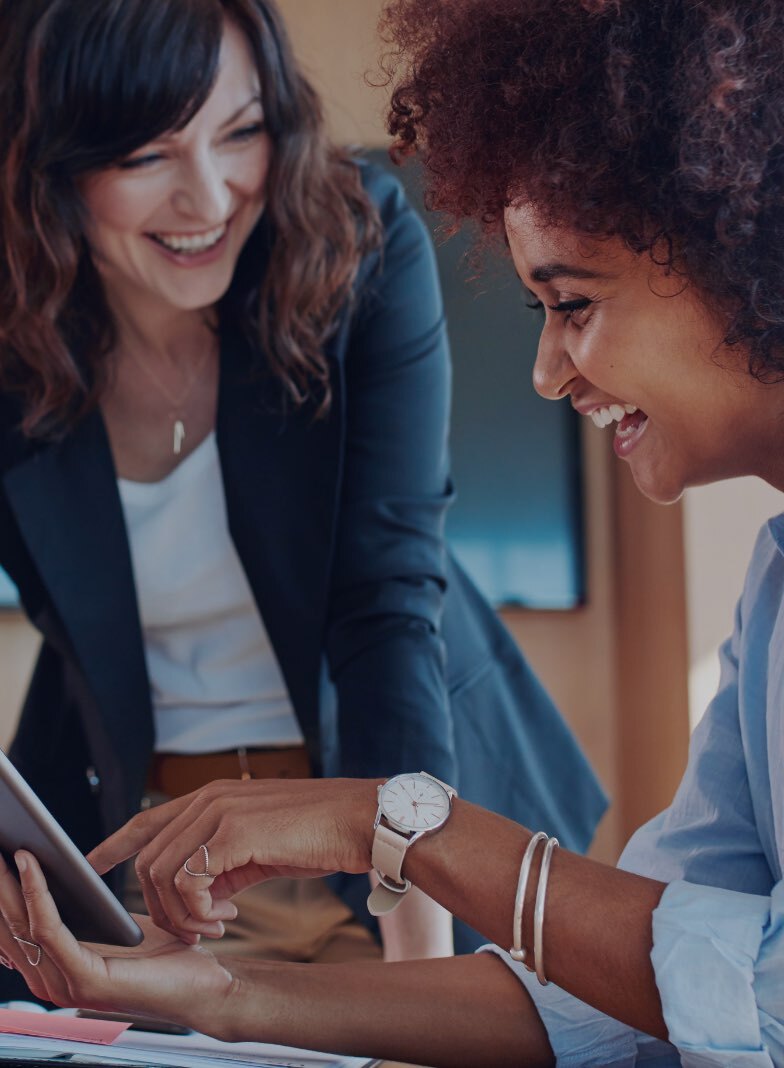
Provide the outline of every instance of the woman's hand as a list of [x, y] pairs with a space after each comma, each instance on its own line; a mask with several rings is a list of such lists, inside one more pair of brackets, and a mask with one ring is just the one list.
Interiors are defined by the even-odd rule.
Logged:
[[62, 922], [37, 861], [23, 850], [16, 854], [20, 883], [0, 857], [0, 953], [22, 974], [33, 995], [61, 1006], [137, 1012], [201, 1028], [209, 1017], [212, 1029], [221, 1029], [224, 1010], [233, 988], [232, 975], [205, 949], [187, 944], [157, 929], [146, 916], [135, 916], [145, 935], [143, 945], [132, 950], [78, 943]]
[[[368, 780], [329, 779], [325, 780], [220, 780], [187, 796], [141, 813], [94, 850], [88, 858], [100, 875], [138, 853], [135, 865], [150, 916], [159, 927], [192, 942], [201, 934], [214, 937], [223, 932], [219, 922], [237, 914], [228, 899], [255, 883], [276, 877], [318, 877], [338, 870], [352, 873], [369, 871], [378, 782]], [[206, 876], [190, 874], [185, 870], [186, 861], [191, 872], [209, 872]]]

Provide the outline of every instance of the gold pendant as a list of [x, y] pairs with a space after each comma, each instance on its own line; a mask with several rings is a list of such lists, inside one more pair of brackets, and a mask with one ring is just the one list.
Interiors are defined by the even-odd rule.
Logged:
[[186, 436], [184, 424], [181, 420], [177, 419], [174, 424], [173, 433], [173, 450], [175, 455], [179, 455], [182, 450], [182, 446]]

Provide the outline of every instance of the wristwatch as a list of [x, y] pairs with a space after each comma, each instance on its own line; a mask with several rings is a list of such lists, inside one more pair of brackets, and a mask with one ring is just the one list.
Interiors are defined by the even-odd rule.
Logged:
[[375, 916], [388, 914], [398, 906], [412, 885], [401, 873], [407, 851], [419, 839], [442, 828], [449, 817], [456, 790], [425, 772], [398, 774], [378, 788], [378, 807], [374, 825], [374, 837], [372, 849], [372, 863], [379, 881], [368, 897], [368, 911]]

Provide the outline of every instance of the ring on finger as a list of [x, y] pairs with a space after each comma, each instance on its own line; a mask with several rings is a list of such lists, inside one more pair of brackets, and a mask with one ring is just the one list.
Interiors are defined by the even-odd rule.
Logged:
[[189, 876], [196, 877], [211, 877], [209, 870], [209, 854], [207, 844], [201, 844], [196, 852], [202, 854], [203, 864], [203, 871], [194, 870], [189, 866], [192, 858], [188, 858], [183, 865], [183, 869]]
[[42, 950], [41, 946], [35, 943], [14, 935], [14, 939], [22, 950], [29, 965], [33, 967], [38, 967], [42, 958]]

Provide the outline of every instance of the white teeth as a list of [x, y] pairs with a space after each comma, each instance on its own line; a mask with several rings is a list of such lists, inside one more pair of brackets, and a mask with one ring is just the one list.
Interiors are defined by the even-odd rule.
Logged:
[[227, 227], [225, 223], [206, 233], [198, 235], [180, 235], [159, 233], [152, 235], [158, 242], [173, 251], [180, 252], [196, 253], [205, 251], [214, 246], [225, 234]]
[[626, 404], [614, 403], [614, 404], [596, 409], [590, 413], [590, 417], [596, 426], [601, 429], [606, 427], [614, 422], [620, 422], [627, 415], [633, 414], [638, 410], [636, 406], [632, 404]]

